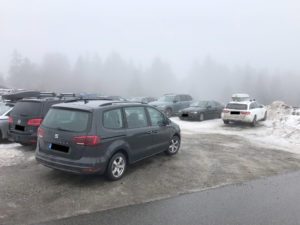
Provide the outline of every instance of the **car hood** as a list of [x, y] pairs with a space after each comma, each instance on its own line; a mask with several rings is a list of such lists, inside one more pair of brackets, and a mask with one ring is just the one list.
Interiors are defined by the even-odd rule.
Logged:
[[184, 112], [197, 112], [195, 111], [200, 112], [205, 111], [205, 108], [197, 107], [188, 107], [190, 108], [186, 108], [181, 111]]

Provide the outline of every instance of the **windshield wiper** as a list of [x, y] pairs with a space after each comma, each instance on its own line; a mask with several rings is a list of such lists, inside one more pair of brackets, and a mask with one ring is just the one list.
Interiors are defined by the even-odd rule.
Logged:
[[62, 131], [73, 131], [71, 130], [65, 129], [60, 127], [58, 127], [55, 129]]

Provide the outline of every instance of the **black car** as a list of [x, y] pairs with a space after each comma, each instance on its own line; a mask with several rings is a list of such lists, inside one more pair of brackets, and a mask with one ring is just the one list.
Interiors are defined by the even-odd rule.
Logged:
[[214, 101], [196, 101], [198, 102], [193, 102], [189, 107], [179, 111], [179, 118], [183, 120], [194, 120], [201, 121], [209, 119], [221, 118], [221, 114], [224, 107], [223, 105], [218, 102]]
[[[14, 107], [10, 113], [9, 120], [9, 125], [8, 136], [9, 140], [24, 145], [32, 145], [36, 144], [37, 140], [37, 129], [41, 124], [45, 116], [52, 105], [68, 101], [74, 97], [64, 97], [64, 95], [60, 95], [60, 97], [54, 97], [57, 95], [54, 93], [42, 93], [39, 98], [33, 98], [23, 99], [17, 102]], [[53, 97], [46, 97], [48, 96], [55, 96]]]
[[122, 177], [128, 165], [159, 153], [164, 152], [169, 155], [173, 155], [178, 152], [180, 145], [180, 130], [179, 126], [172, 122], [162, 113], [153, 107], [145, 104], [123, 102], [125, 103], [108, 100], [92, 100], [90, 101], [78, 101], [70, 103], [63, 103], [52, 106], [39, 129], [36, 156], [37, 161], [48, 167], [68, 172], [80, 174], [106, 174], [110, 180], [116, 180]]

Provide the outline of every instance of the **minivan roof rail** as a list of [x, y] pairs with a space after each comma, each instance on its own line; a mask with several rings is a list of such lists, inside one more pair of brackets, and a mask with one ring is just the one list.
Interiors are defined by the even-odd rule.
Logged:
[[104, 103], [98, 106], [105, 106], [117, 104], [143, 104], [145, 103], [137, 102], [130, 102], [126, 101], [128, 102], [124, 101], [114, 101], [110, 102]]
[[112, 100], [111, 98], [99, 97], [93, 97], [91, 98], [87, 97], [89, 98], [81, 97], [75, 97], [74, 99], [66, 100], [66, 102], [71, 102], [84, 101], [85, 103], [85, 104], [89, 102], [90, 101], [104, 100], [108, 100], [112, 101]]

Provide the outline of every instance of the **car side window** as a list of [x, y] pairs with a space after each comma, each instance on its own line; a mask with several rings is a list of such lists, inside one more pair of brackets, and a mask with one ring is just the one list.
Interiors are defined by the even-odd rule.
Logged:
[[178, 102], [182, 101], [180, 96], [177, 96], [173, 99], [177, 102]]
[[257, 104], [254, 102], [250, 104], [250, 109], [253, 109], [257, 108]]
[[112, 129], [119, 129], [123, 128], [123, 122], [121, 109], [112, 109], [114, 110], [105, 111], [103, 114], [103, 125], [105, 128]]
[[148, 123], [144, 107], [127, 107], [123, 110], [125, 110], [125, 114], [127, 122], [128, 128], [138, 128], [147, 127], [148, 125]]
[[157, 110], [149, 107], [147, 108], [150, 118], [150, 119], [152, 126], [159, 126], [164, 123], [165, 118], [163, 114]]

